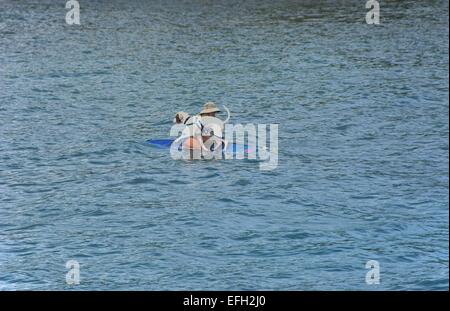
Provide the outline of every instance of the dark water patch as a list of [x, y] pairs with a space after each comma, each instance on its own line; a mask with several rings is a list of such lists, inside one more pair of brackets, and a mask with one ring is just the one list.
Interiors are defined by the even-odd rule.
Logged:
[[139, 184], [152, 184], [156, 181], [152, 178], [151, 178], [137, 177], [139, 178], [134, 178], [126, 182], [126, 183], [134, 185]]

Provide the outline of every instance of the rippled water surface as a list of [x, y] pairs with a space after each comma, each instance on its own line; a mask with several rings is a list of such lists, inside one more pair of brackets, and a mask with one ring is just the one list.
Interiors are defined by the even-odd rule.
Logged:
[[[181, 289], [248, 290], [317, 290], [340, 289], [363, 290], [448, 290], [449, 196], [448, 171], [448, 1], [381, 1], [381, 25], [365, 24], [365, 1], [81, 1], [81, 26], [65, 24], [65, 1], [0, 1], [0, 290], [44, 289], [173, 290]], [[149, 138], [167, 138], [174, 113], [180, 110], [196, 113], [208, 99], [230, 108], [232, 123], [279, 123], [279, 166], [273, 171], [260, 171], [258, 160], [174, 161], [167, 150], [154, 149], [144, 143]], [[65, 285], [66, 262], [72, 258], [81, 264], [81, 283], [76, 287]], [[380, 261], [381, 283], [372, 287], [365, 282], [367, 260]]]

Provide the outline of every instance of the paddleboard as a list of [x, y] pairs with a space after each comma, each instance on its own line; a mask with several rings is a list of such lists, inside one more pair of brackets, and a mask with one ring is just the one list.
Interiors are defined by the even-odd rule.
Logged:
[[[147, 143], [152, 146], [162, 149], [170, 148], [172, 143], [173, 143], [174, 139], [149, 139], [151, 140], [147, 140]], [[229, 143], [226, 152], [237, 153], [237, 152], [242, 150], [243, 149], [246, 154], [250, 153], [255, 152], [255, 149], [248, 146], [249, 145], [244, 145], [232, 143]]]

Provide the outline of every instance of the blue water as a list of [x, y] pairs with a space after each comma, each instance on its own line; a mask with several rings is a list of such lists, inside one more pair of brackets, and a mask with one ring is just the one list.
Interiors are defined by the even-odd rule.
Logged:
[[[65, 1], [4, 1], [0, 1], [0, 290], [46, 289], [122, 290], [447, 290], [449, 285], [449, 176], [448, 1], [381, 1], [381, 25], [365, 24], [365, 1], [81, 1], [81, 25], [65, 25]], [[146, 145], [147, 138], [167, 138], [175, 111], [183, 110], [195, 114], [208, 99], [231, 109], [231, 123], [279, 123], [279, 161], [277, 169], [262, 172], [256, 160], [174, 161], [167, 151]], [[80, 285], [66, 285], [66, 262], [73, 259], [80, 263]], [[366, 261], [377, 260], [380, 265], [380, 285], [366, 285]]]

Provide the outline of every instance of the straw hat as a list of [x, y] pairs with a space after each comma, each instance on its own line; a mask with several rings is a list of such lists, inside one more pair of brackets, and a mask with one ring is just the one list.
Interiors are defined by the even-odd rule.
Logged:
[[209, 113], [220, 112], [220, 110], [216, 105], [214, 102], [208, 102], [204, 104], [203, 109], [199, 114], [201, 114], [200, 115]]

